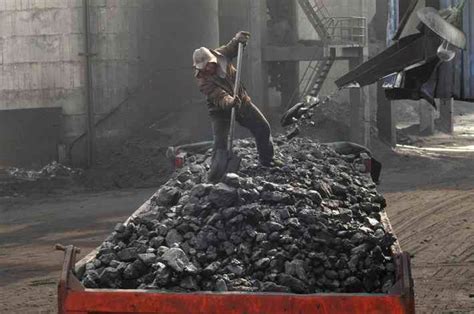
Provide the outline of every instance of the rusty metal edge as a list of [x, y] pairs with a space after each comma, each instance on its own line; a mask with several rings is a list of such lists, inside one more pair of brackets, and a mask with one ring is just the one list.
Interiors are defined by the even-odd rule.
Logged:
[[385, 210], [380, 212], [381, 222], [385, 230], [393, 235], [396, 239], [394, 243], [390, 248], [393, 260], [395, 265], [396, 274], [396, 280], [393, 287], [391, 288], [389, 293], [403, 294], [405, 287], [403, 277], [404, 271], [403, 273], [404, 268], [403, 261], [401, 257], [403, 253], [397, 237], [390, 222], [387, 214]]
[[66, 313], [65, 303], [69, 290], [82, 291], [85, 289], [80, 282], [71, 271], [72, 267], [73, 268], [78, 250], [74, 246], [70, 245], [63, 248], [65, 253], [64, 252], [64, 257], [62, 269], [60, 277], [57, 288], [57, 292], [58, 314]]
[[396, 281], [391, 289], [390, 288], [389, 294], [396, 294], [401, 296], [406, 306], [407, 313], [415, 313], [414, 284], [411, 271], [410, 255], [406, 252], [402, 251], [401, 247], [385, 210], [380, 213], [381, 217], [381, 221], [386, 231], [387, 231], [394, 235], [396, 239], [395, 243], [391, 247], [392, 257], [393, 255], [396, 271]]
[[387, 214], [385, 210], [384, 210], [380, 212], [381, 219], [381, 223], [383, 224], [385, 230], [389, 232], [394, 235], [396, 239], [395, 243], [391, 246], [392, 255], [400, 254], [403, 252], [401, 248], [400, 244], [391, 224]]

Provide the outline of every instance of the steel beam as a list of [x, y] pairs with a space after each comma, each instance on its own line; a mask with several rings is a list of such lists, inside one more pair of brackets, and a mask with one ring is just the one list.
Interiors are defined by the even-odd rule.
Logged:
[[278, 61], [300, 61], [323, 60], [324, 58], [324, 51], [321, 47], [317, 46], [288, 46], [284, 47], [278, 46], [267, 46], [263, 48], [263, 60], [267, 62]]
[[397, 142], [396, 133], [396, 115], [395, 115], [393, 102], [386, 98], [385, 93], [383, 86], [383, 82], [379, 81], [377, 84], [377, 126], [379, 138], [391, 146], [395, 148]]
[[454, 130], [454, 126], [453, 107], [454, 102], [453, 98], [443, 98], [441, 99], [440, 100], [440, 107], [439, 130], [448, 134], [452, 134]]
[[84, 34], [84, 47], [85, 67], [84, 69], [86, 81], [85, 88], [86, 97], [87, 119], [87, 164], [90, 168], [95, 162], [95, 153], [96, 149], [95, 144], [95, 116], [92, 91], [93, 86], [92, 79], [92, 70], [90, 46], [90, 11], [89, 0], [83, 0], [83, 12]]
[[[367, 88], [351, 88], [349, 92], [350, 96], [350, 135], [351, 141], [362, 145], [366, 147], [370, 147], [370, 106], [367, 97], [368, 92]], [[358, 50], [359, 57], [349, 59], [349, 69], [352, 70], [364, 62], [364, 50], [361, 46]]]
[[269, 113], [268, 92], [268, 65], [263, 58], [263, 48], [267, 42], [266, 33], [267, 35], [266, 15], [267, 9], [265, 1], [257, 1], [249, 0], [249, 20], [250, 28], [249, 30], [252, 35], [252, 38], [249, 44], [249, 48], [248, 52], [249, 56], [249, 63], [250, 75], [249, 79], [253, 94], [253, 98], [256, 104], [262, 107], [263, 111], [267, 114]]

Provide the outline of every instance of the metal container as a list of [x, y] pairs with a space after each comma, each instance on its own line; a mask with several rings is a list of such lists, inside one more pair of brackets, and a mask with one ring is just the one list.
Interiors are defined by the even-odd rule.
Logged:
[[[365, 293], [355, 294], [334, 293], [301, 295], [297, 294], [228, 292], [224, 293], [205, 292], [191, 293], [166, 293], [148, 290], [85, 289], [78, 279], [85, 269], [85, 264], [93, 258], [99, 252], [95, 249], [75, 265], [77, 248], [70, 246], [61, 248], [65, 250], [65, 257], [60, 280], [58, 286], [58, 313], [167, 313], [186, 314], [197, 313], [216, 314], [220, 313], [233, 314], [256, 313], [262, 314], [323, 313], [345, 313], [349, 314], [360, 313], [415, 313], [414, 294], [409, 255], [401, 250], [397, 241], [391, 249], [396, 264], [396, 282], [388, 294], [369, 294]], [[149, 210], [151, 198], [124, 223], [126, 224], [140, 213]], [[386, 230], [393, 232], [387, 216], [382, 212], [382, 221]]]

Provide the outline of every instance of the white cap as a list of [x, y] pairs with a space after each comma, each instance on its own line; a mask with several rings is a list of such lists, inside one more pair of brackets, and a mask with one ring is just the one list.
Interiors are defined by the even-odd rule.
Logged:
[[202, 47], [200, 48], [195, 50], [193, 54], [193, 66], [198, 70], [203, 70], [209, 62], [210, 63], [218, 63], [217, 57], [207, 48], [206, 47]]

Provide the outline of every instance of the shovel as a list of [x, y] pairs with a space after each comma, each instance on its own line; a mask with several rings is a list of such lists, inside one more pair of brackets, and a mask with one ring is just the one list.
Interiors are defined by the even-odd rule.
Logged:
[[[213, 153], [215, 154], [212, 168], [214, 169], [213, 180], [214, 181], [222, 179], [226, 173], [236, 173], [239, 169], [241, 161], [241, 158], [236, 155], [233, 150], [233, 145], [235, 129], [236, 115], [236, 109], [232, 107], [231, 111], [231, 115], [229, 131], [226, 150], [218, 150]], [[234, 96], [238, 94], [240, 88], [240, 84], [242, 63], [243, 51], [244, 47], [242, 43], [239, 43], [238, 50], [235, 84], [233, 94]]]
[[[235, 129], [236, 115], [236, 110], [234, 106], [231, 110], [231, 115], [229, 133], [227, 144], [228, 159], [227, 168], [225, 173], [235, 173], [240, 169], [241, 158], [234, 153], [233, 149], [233, 145]], [[236, 75], [234, 87], [234, 97], [239, 95], [240, 86], [241, 84], [241, 75], [242, 61], [244, 46], [242, 43], [239, 43], [238, 48]]]

